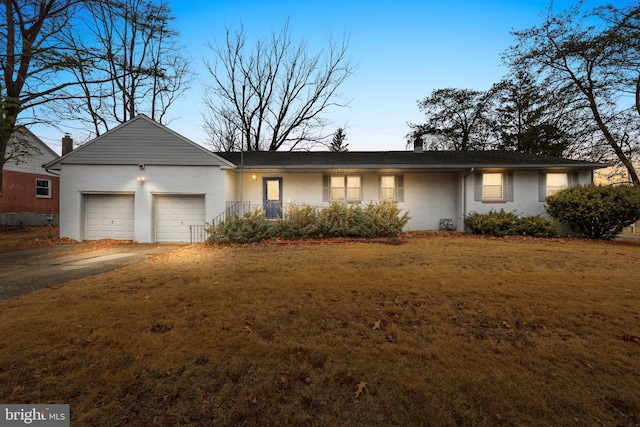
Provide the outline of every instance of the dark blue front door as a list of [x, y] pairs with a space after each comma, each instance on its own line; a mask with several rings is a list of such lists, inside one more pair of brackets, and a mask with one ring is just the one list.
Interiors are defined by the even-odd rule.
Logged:
[[264, 178], [263, 181], [264, 186], [263, 197], [263, 204], [267, 219], [275, 219], [281, 217], [282, 213], [282, 178]]

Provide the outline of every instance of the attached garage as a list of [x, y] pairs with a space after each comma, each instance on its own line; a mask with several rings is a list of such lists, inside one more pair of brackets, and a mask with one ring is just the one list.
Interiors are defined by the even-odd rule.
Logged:
[[108, 239], [130, 240], [134, 239], [134, 194], [88, 194], [84, 196], [85, 198], [85, 240], [91, 240]]
[[205, 195], [155, 195], [156, 242], [190, 242], [190, 225], [205, 225]]

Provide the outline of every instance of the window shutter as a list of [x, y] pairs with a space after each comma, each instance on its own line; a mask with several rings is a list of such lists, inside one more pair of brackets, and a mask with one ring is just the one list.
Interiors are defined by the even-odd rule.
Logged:
[[330, 200], [330, 176], [328, 175], [323, 175], [323, 187], [322, 198], [323, 202], [329, 202]]
[[477, 201], [482, 201], [482, 173], [476, 173], [474, 179], [474, 200]]
[[398, 202], [404, 202], [404, 175], [399, 173], [396, 177], [396, 193], [397, 191], [396, 200]]
[[547, 174], [544, 172], [540, 172], [538, 176], [539, 198], [539, 202], [545, 202], [546, 200], [546, 195], [547, 179], [546, 181]]
[[509, 172], [504, 174], [506, 183], [505, 188], [505, 200], [510, 202], [514, 201], [514, 191], [513, 176], [513, 172]]

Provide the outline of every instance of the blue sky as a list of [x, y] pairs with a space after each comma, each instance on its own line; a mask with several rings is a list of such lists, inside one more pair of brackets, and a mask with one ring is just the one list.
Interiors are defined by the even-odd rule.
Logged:
[[[349, 54], [357, 69], [339, 90], [343, 97], [351, 100], [351, 108], [333, 109], [327, 115], [334, 123], [328, 132], [345, 126], [350, 151], [381, 150], [404, 150], [408, 122], [422, 122], [422, 116], [416, 105], [417, 100], [425, 98], [435, 89], [448, 87], [486, 90], [506, 74], [499, 55], [513, 42], [510, 30], [527, 28], [542, 22], [542, 13], [549, 8], [549, 0], [508, 0], [418, 1], [414, 0], [378, 1], [340, 1], [172, 0], [171, 4], [181, 39], [193, 60], [193, 68], [197, 75], [190, 90], [170, 109], [171, 129], [198, 143], [206, 145], [206, 135], [202, 129], [202, 115], [205, 111], [202, 82], [210, 78], [203, 65], [203, 59], [214, 59], [206, 44], [224, 40], [225, 28], [237, 29], [242, 23], [250, 39], [267, 37], [272, 31], [279, 31], [288, 18], [292, 38], [305, 40], [312, 53], [327, 46], [329, 37], [339, 38], [346, 33], [350, 38]], [[564, 10], [575, 2], [556, 0], [553, 4], [553, 11]], [[59, 152], [59, 138], [42, 137]], [[602, 2], [591, 0], [588, 5], [596, 5]]]
[[[486, 90], [506, 73], [499, 56], [513, 42], [510, 30], [527, 28], [542, 22], [541, 13], [549, 7], [549, 0], [502, 0], [426, 1], [411, 0], [383, 1], [257, 1], [253, 0], [171, 1], [176, 19], [176, 24], [197, 65], [201, 69], [202, 57], [212, 57], [205, 42], [223, 41], [226, 26], [236, 30], [241, 23], [251, 37], [266, 37], [273, 31], [278, 31], [288, 18], [293, 37], [307, 41], [310, 50], [315, 51], [327, 46], [330, 35], [340, 38], [344, 32], [350, 36], [350, 55], [357, 69], [338, 91], [351, 102], [350, 108], [333, 109], [328, 115], [335, 124], [329, 131], [345, 126], [350, 151], [375, 150], [405, 150], [405, 136], [409, 130], [407, 122], [421, 122], [423, 118], [415, 102], [426, 97], [435, 89], [449, 87]], [[201, 129], [202, 87], [198, 81], [190, 92], [190, 103], [182, 103], [171, 113], [177, 117], [171, 124], [172, 128], [198, 143], [206, 139]], [[568, 1], [555, 1], [553, 10], [561, 10], [573, 3]], [[199, 81], [207, 79], [207, 72], [200, 70]]]

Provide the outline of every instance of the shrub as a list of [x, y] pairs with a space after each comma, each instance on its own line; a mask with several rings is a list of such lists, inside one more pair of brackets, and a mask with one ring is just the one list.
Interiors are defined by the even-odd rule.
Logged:
[[309, 238], [316, 237], [319, 233], [317, 211], [313, 206], [307, 205], [289, 205], [284, 212], [283, 218], [274, 224], [274, 234], [285, 239], [304, 238]]
[[499, 212], [492, 210], [486, 214], [481, 214], [473, 212], [466, 216], [464, 220], [467, 227], [474, 233], [501, 237], [513, 233], [516, 227], [516, 224], [518, 217], [515, 212], [505, 212], [503, 208]]
[[363, 238], [392, 237], [398, 236], [410, 218], [406, 211], [403, 215], [397, 204], [391, 201], [383, 201], [379, 203], [370, 202], [363, 207], [358, 204], [350, 205], [343, 202], [333, 202], [318, 213], [318, 230], [320, 236], [333, 237], [359, 237]]
[[584, 186], [578, 186], [560, 191], [548, 197], [546, 209], [548, 213], [562, 223], [566, 224], [572, 232], [584, 237], [599, 239], [610, 239], [615, 237], [628, 225], [640, 219], [640, 188], [627, 186], [600, 186], [591, 184]]
[[536, 237], [558, 237], [558, 225], [557, 221], [549, 220], [538, 215], [533, 216], [519, 217], [516, 229], [514, 234], [531, 236]]
[[401, 211], [397, 204], [391, 201], [386, 200], [379, 203], [370, 203], [365, 206], [363, 210], [364, 218], [364, 227], [361, 231], [362, 237], [397, 237], [406, 225], [410, 218], [407, 212], [401, 215]]
[[396, 203], [384, 201], [380, 203], [370, 203], [363, 207], [357, 204], [352, 205], [341, 202], [334, 202], [319, 211], [312, 206], [302, 206], [292, 205], [287, 208], [282, 219], [272, 222], [265, 219], [264, 211], [260, 209], [255, 210], [246, 214], [242, 217], [236, 216], [230, 218], [215, 226], [208, 227], [207, 231], [210, 235], [208, 241], [218, 243], [248, 243], [260, 241], [272, 237], [280, 237], [286, 239], [328, 237], [395, 237], [399, 235], [410, 218], [406, 212], [402, 214]]
[[359, 205], [350, 205], [344, 202], [335, 201], [318, 212], [318, 229], [319, 237], [359, 237], [363, 226], [362, 210]]
[[505, 212], [502, 208], [499, 212], [493, 210], [486, 214], [480, 214], [475, 212], [471, 213], [465, 217], [465, 223], [470, 230], [474, 233], [500, 237], [508, 235], [526, 235], [536, 237], [554, 237], [558, 235], [557, 227], [557, 223], [544, 218], [538, 215], [521, 217], [515, 212]]
[[226, 219], [217, 225], [209, 227], [207, 230], [210, 236], [208, 241], [218, 243], [249, 243], [261, 241], [271, 237], [272, 232], [269, 222], [266, 218], [263, 209], [255, 209], [252, 211], [246, 212], [243, 216], [235, 215]]

